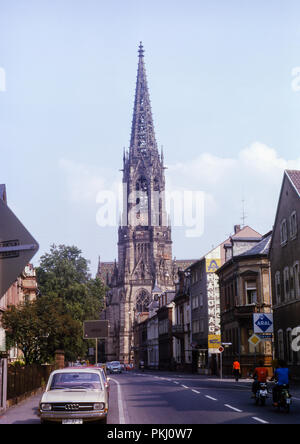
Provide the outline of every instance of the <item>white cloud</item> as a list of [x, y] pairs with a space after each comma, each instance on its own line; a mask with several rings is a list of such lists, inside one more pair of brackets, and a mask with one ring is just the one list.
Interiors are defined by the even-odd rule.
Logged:
[[284, 169], [300, 169], [300, 159], [285, 159], [274, 149], [261, 142], [254, 142], [249, 146], [241, 149], [237, 156], [224, 158], [205, 153], [194, 159], [189, 159], [185, 162], [168, 165], [166, 181], [168, 189], [189, 189], [205, 191], [205, 213], [206, 221], [205, 234], [213, 240], [213, 231], [218, 223], [228, 227], [241, 223], [242, 211], [242, 199], [244, 199], [247, 218], [246, 223], [258, 229], [265, 230], [272, 228]]
[[[275, 149], [260, 142], [255, 142], [239, 151], [235, 157], [221, 157], [204, 152], [196, 158], [169, 165], [166, 171], [166, 187], [169, 192], [189, 190], [190, 191], [202, 191], [205, 195], [205, 218], [204, 235], [201, 242], [215, 243], [217, 235], [223, 240], [224, 232], [227, 236], [232, 230], [233, 225], [241, 223], [242, 213], [242, 199], [245, 199], [246, 223], [262, 233], [272, 228], [274, 220], [284, 169], [300, 169], [300, 159], [286, 159], [279, 155]], [[71, 203], [78, 203], [97, 206], [97, 195], [103, 191], [112, 191], [117, 194], [120, 190], [121, 174], [115, 170], [78, 163], [65, 159], [61, 159], [59, 165], [65, 176], [67, 193]]]
[[95, 204], [96, 202], [97, 194], [102, 191], [115, 189], [116, 190], [120, 180], [118, 180], [118, 175], [116, 171], [108, 168], [102, 168], [76, 162], [63, 158], [59, 160], [59, 166], [65, 177], [67, 193], [68, 197], [72, 203], [78, 203]]

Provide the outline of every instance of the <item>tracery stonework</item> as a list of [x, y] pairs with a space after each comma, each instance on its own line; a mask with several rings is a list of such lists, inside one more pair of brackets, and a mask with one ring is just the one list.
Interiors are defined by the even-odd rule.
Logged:
[[[137, 315], [142, 312], [148, 312], [148, 307], [153, 297], [153, 288], [157, 291], [157, 287], [162, 291], [174, 288], [175, 266], [172, 256], [171, 228], [168, 224], [165, 206], [165, 182], [163, 154], [158, 152], [154, 129], [145, 68], [144, 63], [144, 51], [141, 43], [139, 47], [138, 68], [129, 151], [124, 152], [123, 161], [123, 206], [124, 210], [121, 223], [118, 231], [118, 260], [110, 268], [111, 272], [107, 279], [109, 289], [106, 300], [106, 308], [102, 315], [102, 319], [108, 319], [110, 324], [110, 334], [106, 344], [106, 357], [108, 361], [115, 359], [125, 362], [132, 362], [134, 345], [133, 325]], [[100, 263], [99, 276], [102, 271]]]

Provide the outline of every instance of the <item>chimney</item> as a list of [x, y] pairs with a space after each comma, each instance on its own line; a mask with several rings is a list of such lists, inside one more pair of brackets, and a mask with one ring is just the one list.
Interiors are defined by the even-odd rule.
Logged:
[[6, 188], [5, 184], [0, 184], [0, 199], [4, 201], [6, 203], [7, 203]]
[[241, 226], [239, 225], [234, 225], [234, 233], [236, 234], [241, 231]]

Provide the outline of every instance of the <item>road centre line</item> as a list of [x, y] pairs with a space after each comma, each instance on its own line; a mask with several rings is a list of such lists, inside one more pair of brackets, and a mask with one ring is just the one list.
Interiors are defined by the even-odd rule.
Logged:
[[237, 412], [242, 413], [242, 410], [236, 408], [228, 404], [224, 404], [225, 406]]
[[194, 389], [192, 389], [193, 392], [199, 394], [200, 394], [200, 392]]
[[268, 422], [261, 419], [257, 417], [252, 417], [252, 419], [253, 419], [264, 424], [268, 424]]
[[205, 395], [205, 397], [211, 400], [216, 401], [217, 401], [217, 399], [212, 397], [208, 395]]
[[182, 384], [181, 386], [184, 388], [188, 389], [188, 387]]

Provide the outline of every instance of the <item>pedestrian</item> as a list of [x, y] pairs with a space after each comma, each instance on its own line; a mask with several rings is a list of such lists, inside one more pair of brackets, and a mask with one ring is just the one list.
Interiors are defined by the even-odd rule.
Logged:
[[239, 378], [240, 378], [241, 374], [240, 375], [241, 368], [240, 364], [238, 360], [235, 360], [233, 363], [233, 373], [236, 381], [238, 382]]

